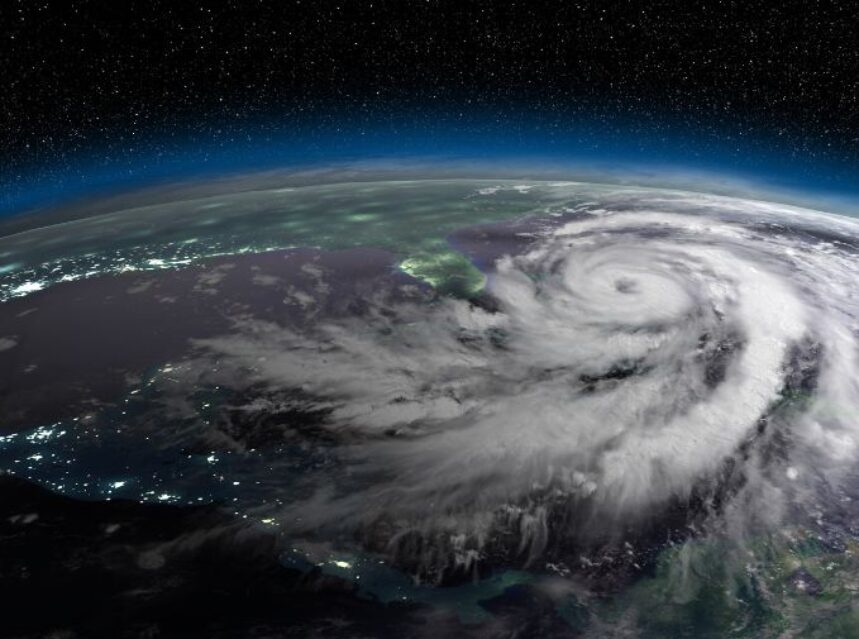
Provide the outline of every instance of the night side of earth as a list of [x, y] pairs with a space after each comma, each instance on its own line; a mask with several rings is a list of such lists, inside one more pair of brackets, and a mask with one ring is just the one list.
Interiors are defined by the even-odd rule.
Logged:
[[44, 215], [0, 221], [0, 589], [4, 635], [15, 637], [163, 636], [474, 637], [859, 637], [859, 295], [859, 218], [767, 192], [737, 192], [626, 180], [562, 179], [563, 172], [424, 170], [412, 168], [286, 171], [244, 175], [231, 189], [207, 189], [207, 179], [98, 196]]

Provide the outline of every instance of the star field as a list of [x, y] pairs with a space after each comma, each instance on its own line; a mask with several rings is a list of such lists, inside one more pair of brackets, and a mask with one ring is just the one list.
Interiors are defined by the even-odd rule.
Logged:
[[73, 161], [76, 153], [95, 148], [107, 158], [138, 153], [143, 147], [167, 154], [186, 141], [210, 140], [227, 146], [237, 140], [264, 139], [283, 130], [367, 126], [400, 118], [434, 127], [442, 122], [473, 129], [475, 119], [515, 128], [523, 117], [550, 131], [587, 118], [608, 129], [630, 129], [658, 136], [678, 130], [694, 133], [705, 148], [709, 140], [735, 140], [740, 154], [746, 139], [759, 138], [796, 158], [856, 157], [859, 140], [859, 63], [854, 30], [859, 10], [853, 3], [684, 2], [619, 3], [579, 2], [458, 2], [441, 0], [349, 2], [295, 0], [288, 2], [33, 2], [19, 0], [0, 7], [3, 41], [0, 51], [5, 87], [0, 98], [0, 141], [6, 171]]

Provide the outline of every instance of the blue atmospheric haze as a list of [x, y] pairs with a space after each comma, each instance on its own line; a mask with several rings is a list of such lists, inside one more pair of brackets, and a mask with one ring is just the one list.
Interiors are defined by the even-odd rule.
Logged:
[[560, 122], [555, 120], [505, 118], [473, 119], [440, 118], [416, 122], [405, 119], [371, 125], [332, 120], [290, 126], [252, 125], [204, 134], [137, 137], [134, 143], [104, 144], [64, 155], [62, 159], [36, 166], [0, 171], [0, 218], [46, 209], [78, 200], [176, 181], [211, 179], [219, 175], [247, 173], [260, 170], [302, 168], [368, 160], [398, 160], [416, 158], [440, 165], [453, 161], [486, 162], [496, 166], [538, 160], [559, 167], [590, 167], [592, 172], [634, 169], [669, 174], [678, 172], [723, 175], [754, 183], [771, 192], [805, 193], [804, 205], [817, 198], [823, 208], [855, 214], [859, 209], [859, 163], [832, 153], [796, 150], [790, 143], [773, 136], [755, 136], [717, 128], [639, 126], [633, 121], [610, 125], [597, 121]]

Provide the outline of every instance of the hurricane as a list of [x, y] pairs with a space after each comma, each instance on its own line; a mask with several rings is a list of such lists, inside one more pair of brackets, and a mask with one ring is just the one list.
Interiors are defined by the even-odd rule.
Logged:
[[[289, 575], [290, 591], [340, 599], [347, 590], [356, 606], [412, 605], [440, 616], [449, 632], [508, 637], [519, 617], [484, 602], [513, 600], [523, 591], [562, 617], [558, 629], [596, 637], [669, 632], [674, 627], [738, 628], [745, 636], [802, 623], [854, 592], [859, 488], [859, 369], [857, 365], [859, 220], [774, 201], [666, 188], [549, 180], [444, 178], [270, 184], [208, 196], [199, 187], [144, 206], [132, 199], [125, 206], [0, 238], [7, 271], [0, 289], [0, 358], [6, 370], [0, 470], [77, 500], [184, 510], [218, 518], [171, 541], [145, 547], [135, 564], [154, 571], [210, 546], [231, 549], [253, 541], [253, 558], [268, 557]], [[23, 512], [15, 522], [37, 522], [39, 513]]]
[[[640, 543], [646, 535], [674, 535], [717, 528], [740, 537], [815, 509], [821, 491], [841, 491], [857, 450], [856, 308], [853, 290], [859, 225], [853, 221], [761, 202], [692, 194], [639, 192], [592, 194], [593, 200], [572, 206], [554, 205], [550, 216], [532, 218], [512, 231], [502, 223], [451, 240], [485, 269], [486, 285], [478, 298], [393, 299], [379, 292], [355, 315], [325, 318], [300, 328], [239, 316], [230, 334], [201, 340], [187, 370], [210, 372], [216, 360], [220, 384], [257, 388], [282, 411], [313, 409], [318, 417], [312, 428], [284, 425], [293, 437], [324, 452], [325, 462], [307, 471], [275, 511], [298, 538], [356, 539], [431, 582], [457, 571], [475, 571], [487, 557], [519, 565], [567, 562], [574, 571], [585, 557]], [[498, 248], [498, 234], [516, 240]]]

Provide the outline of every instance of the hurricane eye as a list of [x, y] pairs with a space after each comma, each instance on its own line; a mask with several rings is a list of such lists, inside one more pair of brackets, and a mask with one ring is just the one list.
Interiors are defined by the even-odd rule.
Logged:
[[615, 288], [619, 293], [628, 294], [634, 294], [639, 292], [639, 285], [637, 281], [629, 278], [620, 278], [614, 281]]

